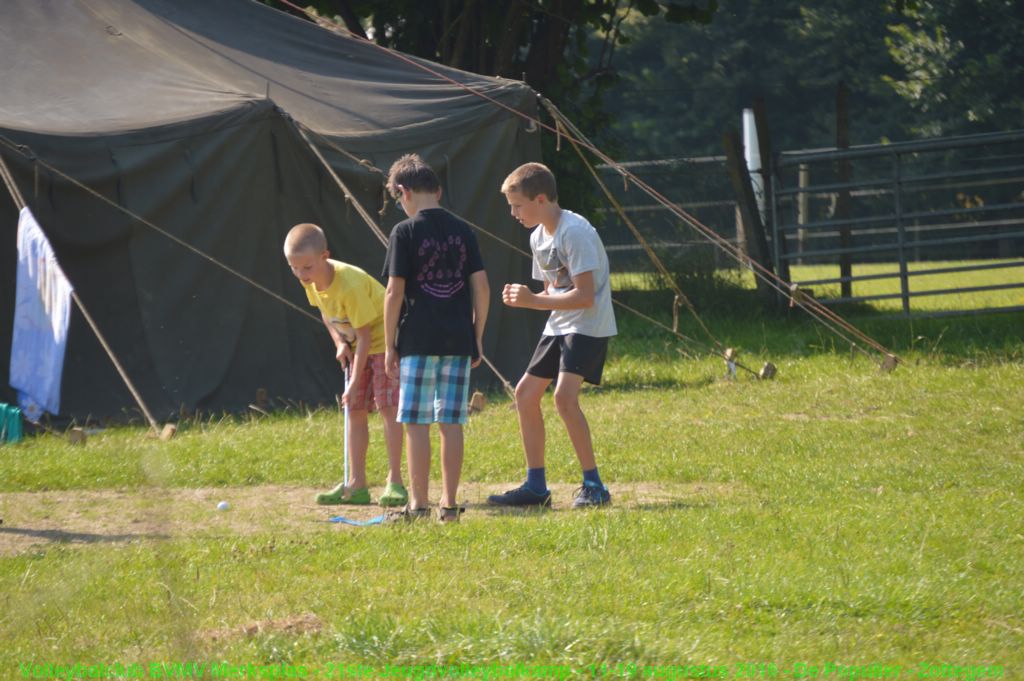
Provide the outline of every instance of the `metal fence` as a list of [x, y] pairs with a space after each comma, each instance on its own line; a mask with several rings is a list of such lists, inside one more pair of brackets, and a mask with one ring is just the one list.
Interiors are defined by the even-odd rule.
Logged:
[[[827, 304], [898, 300], [902, 315], [921, 314], [912, 304], [922, 298], [967, 294], [1024, 288], [1024, 131], [999, 133], [817, 151], [783, 152], [773, 160], [769, 218], [774, 263], [781, 277], [806, 289], [812, 286], [820, 301]], [[799, 264], [839, 264], [839, 275], [801, 281], [790, 278], [791, 266]], [[974, 285], [941, 285], [949, 275], [1003, 269], [999, 282]], [[994, 305], [983, 303], [970, 309], [928, 311], [929, 315], [1022, 310], [1024, 304]], [[855, 295], [856, 283], [888, 281], [896, 284], [889, 292]], [[865, 264], [893, 263], [887, 272]], [[871, 272], [855, 274], [858, 269]]]
[[[737, 218], [736, 203], [725, 165], [725, 157], [714, 156], [627, 162], [620, 164], [676, 204], [727, 239], [734, 242], [737, 237]], [[661, 205], [633, 186], [625, 184], [617, 171], [605, 164], [597, 167], [603, 180], [623, 207], [625, 213], [671, 270], [681, 272], [735, 267], [737, 263]], [[612, 269], [617, 272], [647, 272], [653, 269], [642, 248], [615, 210], [606, 203], [590, 218], [600, 232], [607, 251]]]

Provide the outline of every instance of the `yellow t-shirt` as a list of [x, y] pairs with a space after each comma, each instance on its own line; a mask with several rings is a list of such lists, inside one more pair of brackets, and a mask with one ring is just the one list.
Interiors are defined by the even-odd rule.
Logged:
[[385, 289], [381, 283], [356, 266], [329, 259], [328, 263], [334, 267], [334, 277], [326, 291], [318, 291], [315, 284], [303, 285], [309, 302], [320, 309], [328, 320], [354, 348], [356, 338], [354, 329], [371, 325], [371, 340], [369, 354], [377, 354], [385, 352], [384, 321], [383, 317]]

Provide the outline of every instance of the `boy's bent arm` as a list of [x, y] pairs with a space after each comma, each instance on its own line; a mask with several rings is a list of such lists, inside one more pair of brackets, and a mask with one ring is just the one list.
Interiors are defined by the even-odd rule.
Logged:
[[594, 304], [596, 295], [593, 272], [587, 271], [571, 277], [574, 284], [573, 290], [563, 293], [553, 293], [549, 291], [539, 294], [531, 292], [526, 285], [512, 284], [506, 285], [503, 294], [503, 302], [508, 306], [548, 311], [555, 310], [570, 310], [591, 308]]
[[322, 319], [336, 347], [336, 359], [344, 364], [347, 356], [350, 356], [351, 348], [348, 343], [337, 329], [330, 323], [325, 314], [321, 312]]
[[384, 318], [386, 354], [386, 373], [394, 379], [398, 374], [398, 360], [396, 344], [398, 322], [405, 289], [405, 278], [390, 275], [386, 289], [384, 305]]
[[369, 354], [369, 350], [372, 339], [372, 328], [369, 324], [355, 329], [356, 343], [354, 357], [352, 364], [352, 370], [349, 377], [350, 384], [355, 385], [364, 372]]
[[475, 338], [479, 357], [471, 364], [474, 368], [480, 365], [483, 355], [483, 334], [489, 310], [490, 289], [485, 270], [480, 270], [470, 275], [470, 288], [472, 297]]

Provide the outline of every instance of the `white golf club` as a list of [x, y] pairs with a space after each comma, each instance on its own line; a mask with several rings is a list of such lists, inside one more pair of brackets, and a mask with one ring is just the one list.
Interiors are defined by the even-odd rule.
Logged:
[[[349, 407], [346, 401], [343, 405], [343, 455], [344, 460], [343, 469], [343, 481], [346, 488], [348, 483], [349, 475]], [[347, 365], [343, 371], [344, 375], [344, 387], [346, 394], [349, 387], [349, 371]]]

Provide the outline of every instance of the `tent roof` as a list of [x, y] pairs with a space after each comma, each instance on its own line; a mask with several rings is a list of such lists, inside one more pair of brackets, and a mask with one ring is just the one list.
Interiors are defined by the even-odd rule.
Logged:
[[[328, 30], [249, 0], [4, 0], [4, 21], [0, 23], [0, 81], [5, 85], [0, 101], [0, 128], [69, 135], [123, 132], [194, 119], [268, 98], [311, 129], [337, 137], [358, 138], [446, 129], [454, 132], [467, 121], [481, 122], [504, 114], [498, 107], [373, 45]], [[517, 108], [532, 92], [521, 83], [476, 75], [417, 60], [433, 69]]]
[[[332, 253], [377, 275], [383, 254], [314, 152], [319, 151], [363, 208], [380, 211], [382, 226], [404, 218], [397, 207], [386, 204], [382, 177], [352, 156], [383, 169], [402, 153], [419, 152], [443, 178], [443, 205], [525, 249], [529, 235], [512, 220], [498, 190], [504, 176], [519, 164], [540, 158], [540, 139], [517, 116], [374, 45], [336, 33], [251, 0], [0, 0], [0, 135], [25, 146], [58, 171], [41, 170], [29, 154], [0, 149], [55, 250], [65, 271], [153, 413], [170, 414], [186, 409], [245, 409], [260, 389], [269, 397], [328, 404], [341, 383], [332, 345], [321, 324], [302, 319], [249, 284], [176, 245], [119, 210], [121, 206], [304, 309], [309, 306], [280, 252], [289, 225], [312, 221], [325, 227]], [[75, 418], [117, 416], [132, 400], [81, 316], [74, 314], [65, 361], [61, 411]], [[542, 319], [526, 311], [504, 308], [494, 299], [484, 349], [506, 376], [521, 372]], [[15, 302], [15, 210], [0, 188], [0, 262], [11, 263], [0, 268], [0, 400], [14, 399], [5, 385]], [[536, 96], [526, 85], [429, 65], [519, 111], [536, 115]], [[529, 277], [529, 262], [497, 241], [480, 240], [492, 281], [521, 281]], [[306, 140], [298, 123], [330, 138]], [[87, 185], [90, 193], [71, 186], [56, 171]]]

